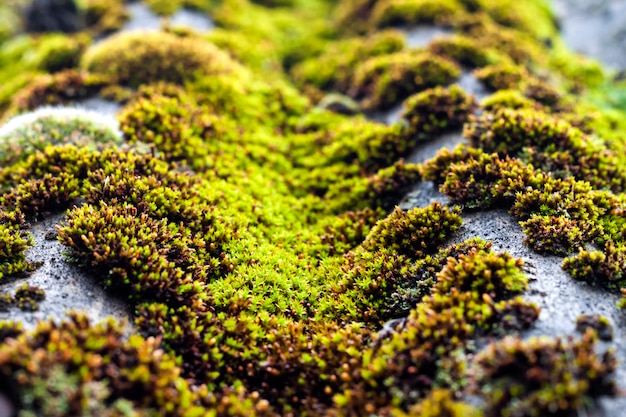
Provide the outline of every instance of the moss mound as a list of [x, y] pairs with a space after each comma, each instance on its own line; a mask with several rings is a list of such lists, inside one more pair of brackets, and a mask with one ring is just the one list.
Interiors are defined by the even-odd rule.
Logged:
[[[52, 297], [28, 280], [38, 265], [30, 262], [29, 247], [41, 245], [37, 222], [56, 223], [45, 245], [65, 248], [62, 260], [128, 304], [130, 325], [91, 322], [83, 311], [41, 322], [28, 331], [16, 320], [0, 320], [0, 399], [7, 398], [16, 415], [192, 416], [438, 416], [561, 415], [590, 406], [600, 395], [615, 395], [615, 356], [596, 353], [594, 330], [606, 335], [608, 321], [583, 316], [576, 325], [586, 332], [580, 340], [521, 337], [539, 318], [540, 308], [524, 298], [533, 285], [523, 261], [477, 237], [465, 236], [463, 220], [469, 213], [504, 208], [519, 222], [532, 251], [563, 257], [563, 268], [575, 279], [626, 294], [626, 184], [623, 110], [602, 91], [620, 92], [623, 86], [561, 46], [551, 14], [542, 1], [430, 0], [305, 0], [145, 1], [166, 18], [182, 6], [211, 16], [220, 29], [201, 35], [190, 30], [120, 33], [98, 40], [124, 23], [126, 1], [83, 1], [88, 29], [77, 35], [14, 36], [0, 24], [0, 284], [14, 287], [0, 294], [0, 316], [9, 318], [45, 307]], [[107, 100], [120, 109], [113, 119], [71, 108], [41, 106], [79, 103]], [[425, 23], [452, 32], [419, 48], [408, 47], [412, 30]], [[423, 191], [434, 183], [450, 203], [432, 202]], [[424, 157], [443, 140], [462, 139], [464, 144]], [[480, 103], [473, 97], [472, 83], [494, 92]], [[422, 207], [407, 207], [412, 197], [425, 202]], [[473, 394], [484, 400], [463, 402]]]
[[133, 32], [115, 35], [99, 44], [92, 47], [86, 52], [81, 61], [81, 67], [87, 70], [115, 78], [119, 83], [136, 87], [141, 84], [159, 81], [164, 81], [180, 84], [197, 77], [210, 75], [231, 74], [238, 69], [227, 54], [207, 42], [191, 37], [178, 37], [169, 33]]

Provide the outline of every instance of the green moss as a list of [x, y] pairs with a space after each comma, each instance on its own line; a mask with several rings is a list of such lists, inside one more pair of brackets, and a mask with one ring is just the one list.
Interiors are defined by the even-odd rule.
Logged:
[[408, 134], [420, 138], [430, 138], [443, 132], [460, 128], [469, 118], [476, 108], [476, 104], [473, 96], [468, 96], [458, 85], [453, 85], [448, 88], [438, 87], [426, 90], [410, 97], [403, 103], [404, 109], [403, 118], [408, 121], [409, 127]]
[[460, 65], [471, 68], [482, 67], [493, 64], [500, 59], [497, 52], [491, 49], [485, 48], [478, 42], [471, 38], [463, 35], [453, 35], [449, 36], [436, 38], [429, 43], [428, 48], [433, 53], [455, 61]]
[[14, 96], [11, 103], [11, 107], [7, 112], [8, 114], [35, 110], [36, 108], [48, 105], [59, 105], [89, 97], [97, 93], [109, 83], [106, 78], [71, 69], [63, 71], [50, 75], [42, 75], [36, 78], [23, 89]]
[[593, 329], [601, 340], [605, 341], [609, 341], [613, 340], [613, 327], [610, 322], [606, 317], [595, 314], [582, 314], [576, 318], [576, 330], [584, 334], [589, 329]]
[[497, 152], [515, 156], [522, 154], [525, 161], [545, 171], [550, 171], [561, 177], [573, 176], [578, 179], [588, 181], [596, 187], [619, 190], [623, 188], [624, 175], [617, 161], [619, 157], [601, 142], [573, 127], [567, 121], [541, 112], [529, 110], [510, 110], [506, 109], [493, 114], [487, 113], [466, 126], [465, 135], [473, 145], [479, 147], [488, 152]]
[[439, 204], [435, 203], [425, 208], [415, 208], [405, 212], [398, 208], [385, 219], [377, 223], [364, 241], [363, 246], [369, 249], [386, 248], [414, 260], [418, 259], [426, 254], [431, 253], [453, 232], [461, 226], [461, 219], [457, 210], [450, 211]]
[[425, 89], [441, 85], [447, 85], [453, 82], [460, 74], [460, 68], [454, 63], [446, 59], [428, 54], [411, 52], [401, 52], [368, 59], [357, 68], [351, 88], [352, 94], [358, 98], [363, 98], [363, 107], [368, 110], [389, 108], [411, 95]]
[[325, 52], [302, 62], [292, 68], [291, 72], [296, 84], [304, 86], [310, 85], [322, 90], [329, 90], [348, 91], [357, 66], [364, 60], [378, 56], [382, 56], [400, 51], [405, 47], [404, 36], [398, 31], [391, 30], [378, 32], [367, 37], [346, 39], [331, 43]]
[[540, 105], [533, 100], [526, 97], [520, 92], [514, 89], [504, 89], [496, 92], [485, 98], [480, 104], [484, 109], [490, 112], [498, 112], [498, 111], [506, 108], [515, 110], [520, 109], [540, 109]]
[[112, 410], [135, 410], [172, 416], [185, 412], [194, 413], [193, 399], [185, 381], [178, 376], [179, 370], [173, 359], [159, 351], [155, 339], [147, 340], [135, 335], [126, 341], [120, 326], [112, 321], [92, 326], [84, 315], [72, 314], [69, 319], [59, 324], [42, 321], [32, 333], [20, 333], [12, 344], [4, 343], [0, 348], [0, 360], [3, 380], [15, 387], [19, 387], [13, 400], [29, 415], [41, 415], [50, 412], [59, 415], [81, 414], [106, 403], [113, 404], [109, 415], [117, 415]]
[[55, 176], [47, 174], [40, 179], [25, 181], [12, 189], [7, 193], [0, 197], [0, 206], [5, 209], [10, 210], [16, 210], [28, 219], [38, 219], [51, 212], [59, 212], [69, 207], [74, 202], [80, 194], [80, 183], [73, 175], [62, 172]]
[[417, 1], [401, 0], [383, 0], [376, 3], [372, 10], [370, 19], [371, 23], [374, 27], [385, 27], [399, 25], [434, 24], [443, 25], [450, 24], [451, 20], [459, 13], [463, 11], [461, 4], [455, 0], [436, 1], [432, 0], [421, 0]]
[[84, 56], [81, 62], [81, 67], [89, 71], [111, 77], [120, 83], [136, 87], [141, 84], [162, 81], [181, 84], [201, 76], [225, 74], [233, 74], [239, 70], [238, 66], [229, 58], [227, 54], [211, 44], [198, 38], [188, 37], [180, 38], [168, 33], [131, 33], [115, 35], [89, 49]]
[[30, 286], [25, 284], [16, 290], [14, 297], [14, 301], [17, 306], [22, 310], [27, 311], [35, 311], [39, 309], [39, 303], [45, 299], [45, 292], [41, 289], [35, 286]]
[[410, 408], [408, 413], [405, 413], [400, 410], [394, 410], [393, 415], [395, 417], [439, 417], [443, 416], [456, 417], [478, 417], [482, 416], [482, 412], [471, 405], [455, 400], [453, 395], [450, 391], [441, 389], [433, 389], [431, 393], [424, 400]]
[[82, 8], [84, 12], [85, 23], [88, 29], [96, 33], [101, 33], [106, 34], [120, 29], [128, 18], [125, 8], [123, 0], [82, 0]]
[[597, 232], [597, 230], [586, 228], [578, 221], [556, 216], [541, 216], [533, 215], [531, 218], [520, 223], [526, 235], [525, 243], [538, 252], [545, 252], [557, 255], [565, 256], [575, 251], [582, 246], [584, 242], [591, 240]]
[[[551, 16], [539, 2], [434, 1], [306, 0], [254, 4], [247, 0], [149, 2], [164, 16], [183, 6], [207, 12], [220, 28], [203, 36], [188, 30], [114, 35], [81, 54], [89, 40], [123, 24], [125, 3], [84, 0], [81, 6], [88, 11], [87, 36], [16, 37], [0, 46], [0, 106], [3, 118], [48, 103], [65, 103], [92, 96], [107, 97], [125, 106], [118, 116], [126, 144], [118, 137], [105, 147], [97, 132], [84, 132], [77, 149], [74, 126], [49, 143], [20, 148], [12, 161], [0, 167], [0, 231], [5, 248], [0, 255], [2, 275], [31, 271], [23, 255], [33, 240], [21, 229], [52, 212], [69, 209], [57, 235], [68, 256], [111, 293], [123, 294], [133, 311], [134, 335], [125, 340], [118, 325], [94, 325], [75, 314], [57, 323], [42, 323], [31, 333], [14, 323], [0, 322], [0, 382], [0, 389], [24, 415], [197, 416], [497, 415], [505, 407], [525, 407], [536, 390], [523, 391], [501, 408], [495, 404], [509, 385], [472, 358], [484, 356], [485, 341], [530, 328], [540, 309], [518, 296], [528, 287], [521, 260], [491, 250], [491, 243], [476, 239], [446, 246], [460, 226], [460, 210], [502, 207], [519, 219], [533, 249], [561, 255], [579, 252], [564, 263], [577, 277], [610, 288], [623, 286], [624, 231], [623, 118], [619, 110], [621, 89], [586, 64], [559, 53]], [[419, 141], [465, 125], [468, 142], [419, 166], [402, 162]], [[508, 87], [485, 101], [482, 115], [473, 115], [477, 104], [457, 86], [446, 87], [461, 75], [461, 67], [482, 69], [493, 88]], [[456, 33], [417, 50], [407, 50], [402, 30], [378, 30], [378, 25], [413, 25], [424, 21], [451, 27]], [[435, 181], [458, 207], [431, 206], [403, 211], [393, 208], [421, 180]], [[386, 110], [406, 100], [404, 119], [387, 127], [354, 112]], [[487, 400], [474, 408], [460, 402], [477, 386]], [[354, 101], [343, 116], [323, 109], [342, 111], [332, 93]], [[596, 397], [575, 389], [567, 404]], [[532, 377], [537, 366], [523, 362], [518, 374]], [[11, 296], [0, 298], [0, 308], [14, 308]], [[74, 67], [79, 58], [84, 72], [53, 70]], [[600, 369], [608, 381], [612, 368]]]
[[614, 288], [623, 284], [623, 267], [626, 260], [626, 248], [610, 241], [605, 244], [604, 250], [600, 251], [592, 250], [593, 251], [582, 250], [575, 256], [566, 258], [563, 262], [563, 269], [570, 273], [575, 279], [582, 280], [589, 283], [610, 288]]
[[24, 235], [20, 230], [19, 226], [4, 223], [0, 223], [0, 278], [15, 274], [26, 272], [32, 269], [32, 266], [26, 262], [25, 250], [33, 245], [32, 237]]
[[112, 147], [121, 144], [121, 135], [114, 120], [96, 113], [76, 108], [65, 108], [43, 107], [33, 112], [25, 113], [15, 117], [3, 125], [0, 131], [0, 160], [5, 164], [12, 164], [25, 158], [49, 145], [70, 144], [94, 148]]
[[381, 170], [376, 174], [366, 178], [353, 178], [333, 184], [329, 189], [325, 197], [332, 212], [341, 212], [351, 210], [356, 210], [368, 207], [373, 208], [381, 208], [387, 211], [394, 207], [399, 197], [405, 194], [409, 188], [421, 178], [419, 166], [412, 164], [405, 164], [402, 160], [392, 166]]
[[475, 359], [479, 368], [477, 381], [487, 402], [486, 415], [490, 416], [509, 415], [540, 415], [572, 412], [585, 408], [591, 399], [615, 391], [615, 385], [610, 376], [617, 364], [613, 352], [609, 351], [602, 355], [596, 354], [594, 337], [588, 332], [578, 341], [558, 339], [538, 338], [525, 341], [512, 337], [507, 337], [502, 341], [491, 345]]
[[500, 90], [511, 89], [515, 90], [523, 80], [529, 76], [528, 72], [525, 69], [515, 65], [507, 64], [497, 64], [478, 69], [473, 72], [474, 76], [485, 85], [492, 90]]

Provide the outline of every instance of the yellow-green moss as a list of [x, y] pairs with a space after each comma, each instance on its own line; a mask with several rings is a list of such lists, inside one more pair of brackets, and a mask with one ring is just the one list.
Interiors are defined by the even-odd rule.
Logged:
[[186, 81], [190, 81], [202, 76], [216, 76], [235, 73], [240, 69], [226, 53], [207, 42], [197, 38], [189, 37], [178, 37], [172, 34], [155, 32], [129, 32], [115, 35], [89, 49], [81, 61], [81, 66], [86, 70], [113, 78], [120, 83], [136, 87], [143, 84], [159, 81], [164, 81], [181, 84]]
[[363, 62], [356, 70], [350, 91], [354, 97], [363, 98], [363, 107], [368, 110], [379, 109], [386, 109], [400, 102], [412, 94], [431, 87], [451, 84], [460, 74], [460, 68], [453, 62], [443, 58], [429, 54], [410, 52], [402, 52], [371, 58]]

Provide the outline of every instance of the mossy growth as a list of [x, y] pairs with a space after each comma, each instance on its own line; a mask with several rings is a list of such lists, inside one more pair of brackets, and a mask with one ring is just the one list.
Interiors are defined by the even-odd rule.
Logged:
[[367, 207], [374, 208], [380, 208], [386, 211], [392, 210], [399, 198], [405, 194], [411, 186], [421, 179], [421, 171], [419, 166], [415, 164], [406, 164], [401, 160], [390, 167], [382, 169], [375, 174], [365, 178], [361, 177], [352, 178], [332, 184], [325, 196], [331, 213], [344, 212], [350, 210], [359, 210]]
[[14, 274], [26, 272], [32, 269], [32, 266], [26, 261], [25, 250], [33, 245], [32, 237], [26, 236], [20, 229], [18, 225], [4, 223], [0, 223], [0, 278]]
[[453, 232], [459, 228], [462, 222], [458, 209], [449, 210], [437, 203], [433, 204], [425, 208], [416, 208], [406, 211], [397, 208], [386, 218], [377, 223], [368, 235], [363, 244], [366, 249], [387, 248], [412, 260], [416, 260], [432, 252]]
[[370, 24], [374, 27], [385, 27], [403, 25], [432, 24], [443, 25], [450, 25], [455, 16], [464, 11], [462, 5], [455, 0], [446, 0], [442, 1], [430, 0], [420, 0], [416, 1], [404, 0], [383, 0], [375, 3], [370, 16]]
[[19, 113], [27, 111], [31, 111], [43, 106], [61, 105], [95, 95], [102, 89], [109, 84], [108, 80], [104, 77], [91, 74], [73, 69], [69, 69], [53, 74], [45, 74], [37, 77], [23, 89], [13, 97], [10, 108], [7, 113]]
[[120, 131], [115, 120], [91, 111], [68, 107], [42, 107], [35, 111], [22, 114], [11, 119], [0, 128], [0, 160], [4, 164], [11, 164], [24, 159], [47, 146], [51, 145], [68, 144], [93, 148], [95, 149], [120, 145], [122, 140]]
[[54, 72], [76, 67], [85, 49], [92, 40], [84, 34], [68, 35], [51, 33], [34, 36], [23, 35], [15, 37], [3, 43], [0, 49], [0, 77], [4, 80], [0, 88], [0, 111], [4, 112], [17, 92], [30, 83], [34, 77], [50, 71]]
[[124, 1], [122, 0], [82, 0], [82, 9], [84, 14], [85, 24], [89, 31], [99, 34], [107, 34], [119, 30], [129, 17], [126, 11]]
[[347, 92], [351, 84], [355, 69], [364, 60], [401, 51], [405, 46], [404, 37], [401, 32], [394, 30], [388, 30], [375, 33], [368, 37], [344, 39], [331, 43], [325, 52], [299, 63], [291, 69], [291, 74], [296, 84], [303, 86], [312, 86], [321, 90], [334, 90]]
[[467, 95], [462, 88], [457, 85], [453, 85], [447, 88], [439, 87], [426, 90], [410, 97], [403, 102], [404, 112], [402, 116], [408, 123], [409, 127], [407, 134], [421, 139], [426, 138], [431, 138], [443, 132], [460, 128], [469, 118], [477, 106], [473, 96]]
[[457, 400], [451, 391], [443, 389], [433, 389], [425, 399], [410, 408], [408, 412], [400, 410], [394, 410], [391, 414], [395, 417], [440, 417], [444, 416], [453, 417], [480, 417], [484, 414], [479, 409], [469, 404]]
[[563, 119], [536, 110], [514, 110], [504, 109], [495, 113], [486, 113], [465, 126], [465, 136], [469, 139], [471, 144], [488, 152], [496, 152], [513, 156], [518, 156], [526, 162], [546, 172], [551, 172], [560, 177], [572, 176], [580, 180], [584, 180], [599, 188], [608, 188], [618, 191], [622, 189], [625, 176], [618, 162], [619, 156], [603, 143], [586, 134]]
[[626, 248], [622, 245], [617, 245], [611, 241], [607, 241], [602, 251], [596, 250], [582, 250], [574, 256], [564, 259], [563, 264], [563, 269], [570, 273], [575, 278], [593, 284], [614, 289], [616, 288], [623, 287], [625, 283], [623, 273], [626, 268]]
[[541, 105], [533, 100], [523, 95], [520, 91], [513, 89], [503, 89], [495, 92], [487, 97], [480, 103], [481, 107], [490, 112], [495, 113], [503, 109], [511, 109], [515, 110], [520, 109], [534, 109], [541, 110]]
[[591, 329], [596, 332], [598, 338], [604, 341], [609, 341], [613, 340], [613, 327], [608, 318], [595, 314], [582, 314], [576, 318], [576, 330], [581, 333], [585, 333], [587, 329]]
[[496, 51], [491, 49], [482, 47], [479, 42], [467, 36], [455, 34], [448, 36], [435, 38], [429, 43], [428, 48], [432, 53], [445, 57], [452, 60], [465, 67], [470, 68], [484, 67], [495, 63], [501, 59]]
[[16, 290], [13, 299], [16, 306], [25, 311], [35, 311], [39, 309], [39, 303], [45, 299], [45, 292], [41, 289], [35, 286], [31, 286], [27, 284], [24, 284]]
[[[171, 416], [197, 412], [198, 408], [193, 405], [193, 396], [188, 390], [187, 384], [179, 375], [180, 371], [173, 359], [160, 350], [156, 339], [146, 340], [135, 334], [126, 340], [120, 325], [110, 320], [100, 325], [92, 325], [84, 315], [73, 313], [69, 319], [57, 324], [50, 322], [40, 322], [32, 333], [22, 332], [8, 337], [0, 347], [0, 372], [5, 383], [3, 389], [10, 389], [14, 393], [11, 398], [26, 415], [67, 415], [101, 411], [106, 413], [101, 415], [114, 416], [126, 412], [132, 413], [143, 412]], [[105, 411], [104, 404], [109, 405]]]
[[419, 92], [427, 88], [450, 84], [460, 76], [460, 68], [452, 61], [428, 53], [406, 52], [401, 52], [372, 58], [363, 62], [356, 70], [350, 91], [352, 96], [363, 99], [362, 105], [366, 110], [387, 109], [400, 102], [412, 94]]
[[[350, 389], [335, 397], [335, 401], [343, 412], [350, 410], [358, 415], [393, 404], [407, 409], [435, 386], [461, 390], [467, 382], [464, 355], [472, 351], [472, 340], [481, 335], [510, 330], [505, 323], [512, 323], [524, 329], [538, 318], [538, 308], [517, 298], [507, 299], [510, 295], [520, 292], [527, 286], [527, 280], [521, 270], [522, 262], [507, 255], [474, 249], [456, 258], [449, 258], [431, 291], [411, 312], [400, 332], [394, 332], [391, 336], [376, 340], [374, 344], [363, 356], [364, 361], [361, 376]], [[514, 316], [518, 319], [502, 320], [507, 316]]]
[[404, 126], [397, 124], [388, 126], [363, 120], [352, 120], [348, 123], [342, 123], [335, 127], [328, 137], [328, 144], [312, 151], [302, 158], [301, 162], [304, 166], [329, 167], [338, 163], [353, 164], [358, 164], [361, 170], [367, 173], [374, 173], [378, 170], [389, 166], [407, 154], [412, 148], [416, 140], [410, 136]]
[[[119, 116], [126, 144], [106, 148], [65, 145], [39, 148], [0, 168], [0, 221], [7, 245], [6, 265], [18, 264], [31, 240], [22, 229], [50, 212], [68, 209], [57, 236], [68, 249], [66, 261], [74, 261], [108, 290], [126, 297], [134, 313], [130, 339], [76, 316], [26, 333], [15, 323], [0, 323], [1, 363], [0, 389], [23, 415], [135, 415], [294, 416], [476, 414], [482, 412], [459, 401], [468, 393], [477, 364], [471, 360], [489, 339], [526, 329], [538, 318], [539, 308], [517, 296], [528, 287], [519, 259], [491, 251], [491, 243], [475, 239], [446, 247], [459, 225], [459, 209], [504, 207], [533, 232], [539, 249], [558, 254], [600, 248], [604, 260], [578, 270], [607, 286], [622, 284], [625, 215], [620, 183], [622, 117], [574, 106], [575, 77], [556, 71], [541, 31], [527, 27], [529, 10], [547, 27], [552, 23], [540, 7], [507, 1], [505, 9], [481, 0], [437, 2], [300, 0], [272, 9], [243, 0], [150, 2], [166, 14], [183, 5], [208, 11], [220, 29], [202, 36], [189, 30], [117, 35], [94, 46], [82, 59], [83, 70], [46, 74], [61, 61], [72, 68], [81, 53], [82, 37], [57, 37], [60, 61], [47, 60], [46, 38], [15, 38], [0, 47], [0, 105], [5, 117], [49, 101], [61, 103], [97, 94], [125, 105]], [[468, 117], [476, 105], [455, 86], [445, 88], [467, 68], [482, 68], [496, 64], [535, 74], [512, 84], [519, 97], [500, 97], [483, 117]], [[421, 18], [451, 27], [456, 33], [418, 50], [408, 50], [401, 30], [375, 28], [380, 11], [407, 10], [394, 24], [412, 25]], [[470, 142], [418, 166], [398, 161], [415, 147], [417, 129], [430, 135], [467, 124]], [[368, 112], [391, 108], [414, 94], [411, 118], [389, 126], [369, 121], [364, 115], [333, 114], [321, 99], [334, 90], [359, 102]], [[460, 208], [434, 206], [402, 212], [393, 209], [406, 192], [422, 179], [436, 181]], [[122, 24], [124, 2], [84, 1], [94, 14], [88, 34], [103, 33]], [[20, 268], [8, 265], [6, 275]]]
[[511, 64], [497, 64], [484, 67], [473, 71], [473, 75], [487, 87], [493, 91], [511, 89], [516, 90], [522, 81], [530, 76], [525, 68]]
[[0, 207], [8, 211], [15, 211], [21, 214], [28, 220], [32, 219], [37, 220], [52, 212], [58, 212], [70, 207], [80, 194], [81, 188], [81, 182], [72, 175], [62, 172], [55, 176], [46, 173], [42, 178], [25, 181], [16, 186], [0, 197]]
[[478, 368], [477, 383], [480, 388], [480, 392], [487, 402], [485, 409], [485, 416], [520, 415], [562, 415], [586, 408], [592, 399], [597, 397], [615, 392], [616, 387], [610, 376], [616, 367], [616, 360], [612, 350], [600, 355], [595, 352], [595, 339], [594, 332], [586, 332], [580, 340], [540, 338], [531, 339], [526, 341], [512, 337], [507, 337], [500, 342], [494, 343], [476, 357]]
[[119, 83], [136, 87], [142, 84], [163, 81], [180, 84], [193, 80], [200, 76], [216, 76], [222, 74], [232, 74], [240, 70], [239, 66], [223, 51], [211, 44], [198, 38], [192, 37], [180, 37], [164, 32], [129, 32], [115, 35], [88, 49], [81, 61], [81, 67], [88, 71], [110, 77]]
[[551, 254], [564, 256], [574, 252], [583, 246], [585, 242], [592, 240], [597, 231], [592, 228], [581, 227], [582, 223], [578, 221], [562, 217], [534, 215], [531, 218], [520, 223], [526, 235], [524, 242], [538, 252], [546, 252]]

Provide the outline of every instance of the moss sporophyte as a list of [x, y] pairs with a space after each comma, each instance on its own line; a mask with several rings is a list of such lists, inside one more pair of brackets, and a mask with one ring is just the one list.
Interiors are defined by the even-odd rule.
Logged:
[[[117, 32], [130, 17], [124, 1], [80, 0], [85, 30], [75, 34], [18, 34], [19, 28], [3, 23], [9, 7], [0, 4], [0, 283], [0, 394], [17, 416], [481, 416], [567, 415], [591, 406], [597, 397], [616, 394], [614, 352], [597, 353], [596, 337], [608, 339], [609, 319], [581, 315], [578, 338], [520, 338], [539, 319], [540, 307], [524, 298], [530, 284], [523, 261], [481, 238], [460, 238], [465, 215], [489, 209], [507, 209], [526, 233], [526, 244], [536, 252], [564, 257], [563, 268], [575, 279], [626, 294], [626, 225], [623, 114], [598, 99], [598, 85], [614, 85], [598, 66], [550, 45], [560, 42], [554, 18], [544, 1], [426, 0], [302, 0], [146, 1], [146, 6], [166, 19], [180, 9], [210, 15], [219, 29], [206, 33], [168, 27], [150, 32]], [[33, 311], [51, 301], [28, 277], [37, 267], [27, 250], [38, 243], [32, 225], [63, 216], [50, 235], [65, 249], [64, 260], [128, 306], [133, 326], [90, 320], [88, 310], [48, 319]], [[397, 205], [421, 182], [436, 183], [450, 204], [434, 202], [402, 210]], [[463, 130], [465, 142], [417, 165], [413, 154], [441, 136]], [[419, 48], [408, 47], [407, 30], [430, 24], [446, 34]], [[100, 99], [120, 109], [113, 117], [80, 108], [81, 102]], [[462, 81], [470, 77], [491, 93], [480, 103]], [[387, 125], [367, 117], [392, 109], [399, 117]], [[30, 313], [32, 329], [14, 317]]]

